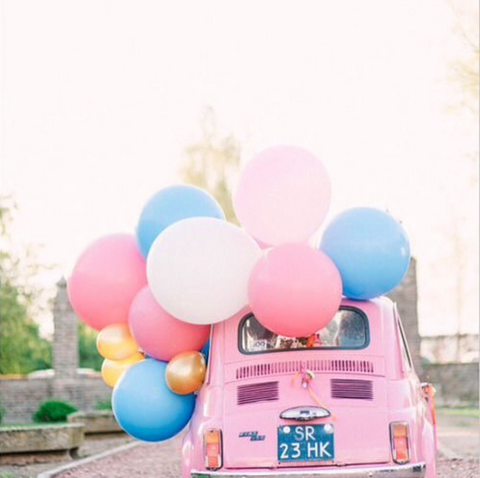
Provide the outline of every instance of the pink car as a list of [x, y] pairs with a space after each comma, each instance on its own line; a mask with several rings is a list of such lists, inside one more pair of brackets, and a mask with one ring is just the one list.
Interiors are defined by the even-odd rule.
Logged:
[[421, 384], [413, 368], [401, 323], [395, 305], [387, 298], [366, 302], [344, 300], [338, 313], [328, 327], [307, 338], [292, 339], [275, 335], [264, 328], [247, 309], [228, 321], [213, 326], [209, 368], [206, 382], [201, 390], [194, 415], [183, 445], [183, 478], [283, 477], [390, 478], [435, 477], [436, 433], [433, 388], [428, 384]]

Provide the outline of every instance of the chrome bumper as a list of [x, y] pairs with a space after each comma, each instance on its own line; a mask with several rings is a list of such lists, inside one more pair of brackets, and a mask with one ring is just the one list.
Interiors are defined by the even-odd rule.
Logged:
[[277, 469], [269, 471], [254, 471], [232, 472], [227, 471], [211, 472], [201, 472], [193, 471], [190, 478], [317, 478], [327, 477], [334, 478], [424, 478], [426, 471], [426, 467], [425, 463], [402, 465], [383, 467], [356, 467], [352, 468], [346, 467], [338, 467], [338, 469], [331, 469], [301, 470], [295, 471], [287, 470], [283, 471]]

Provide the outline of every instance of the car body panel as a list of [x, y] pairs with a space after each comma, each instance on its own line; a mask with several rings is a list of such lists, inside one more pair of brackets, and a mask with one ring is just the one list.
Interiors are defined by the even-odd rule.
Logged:
[[[389, 299], [381, 298], [366, 302], [343, 300], [342, 307], [361, 309], [368, 318], [370, 332], [368, 346], [358, 350], [320, 349], [306, 349], [247, 354], [241, 351], [239, 344], [239, 327], [250, 312], [244, 309], [227, 321], [212, 326], [210, 358], [206, 382], [199, 393], [196, 410], [188, 432], [184, 439], [183, 460], [184, 478], [190, 477], [193, 472], [206, 472], [202, 434], [209, 428], [221, 428], [223, 437], [223, 465], [217, 473], [232, 474], [249, 469], [252, 475], [302, 471], [321, 472], [341, 467], [345, 469], [359, 469], [363, 467], [395, 467], [391, 451], [390, 422], [408, 422], [410, 433], [410, 463], [427, 463], [423, 474], [428, 478], [435, 477], [436, 436], [431, 407], [422, 392], [422, 387], [412, 365], [407, 346], [403, 345], [400, 321], [395, 306]], [[300, 422], [279, 417], [284, 410], [299, 406], [321, 406], [330, 411], [332, 416], [315, 419], [308, 424], [330, 424], [334, 427], [335, 457], [329, 461], [286, 463], [278, 461], [277, 432], [279, 426], [293, 426]], [[344, 398], [345, 391], [355, 394], [359, 386], [362, 392], [353, 398]], [[302, 379], [307, 369], [312, 377], [306, 385]]]

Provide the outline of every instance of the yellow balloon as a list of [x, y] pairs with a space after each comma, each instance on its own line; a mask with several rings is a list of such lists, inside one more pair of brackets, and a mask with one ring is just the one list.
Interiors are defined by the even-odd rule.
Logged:
[[112, 360], [122, 360], [132, 355], [138, 351], [138, 345], [132, 335], [127, 324], [113, 324], [107, 326], [100, 331], [97, 337], [96, 343], [98, 351], [102, 357]]
[[174, 392], [181, 395], [186, 395], [197, 391], [202, 385], [204, 381], [206, 373], [206, 363], [203, 354], [197, 351], [190, 351], [181, 353], [172, 358], [167, 367], [166, 372], [166, 381], [169, 388]]
[[145, 359], [144, 355], [140, 352], [136, 352], [136, 353], [127, 358], [123, 360], [113, 361], [115, 360], [105, 359], [103, 362], [101, 370], [101, 374], [104, 381], [109, 387], [114, 387], [120, 378], [123, 373], [134, 364], [141, 361]]

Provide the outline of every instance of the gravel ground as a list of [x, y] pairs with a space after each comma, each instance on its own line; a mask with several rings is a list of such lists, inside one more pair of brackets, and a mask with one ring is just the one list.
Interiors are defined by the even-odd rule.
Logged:
[[[166, 444], [142, 444], [130, 449], [123, 453], [102, 459], [60, 474], [57, 478], [107, 478], [111, 477], [122, 478], [128, 478], [132, 476], [143, 478], [181, 478], [180, 463], [180, 440]], [[451, 460], [439, 458], [437, 478], [478, 478], [479, 462], [473, 459]]]
[[128, 478], [132, 476], [143, 478], [180, 478], [181, 474], [180, 468], [181, 446], [181, 439], [176, 440], [163, 444], [141, 444], [122, 453], [113, 455], [57, 475], [58, 478], [108, 478], [112, 477], [119, 478]]
[[440, 457], [437, 463], [437, 478], [477, 478], [480, 476], [479, 469], [479, 459], [462, 459], [448, 460]]

